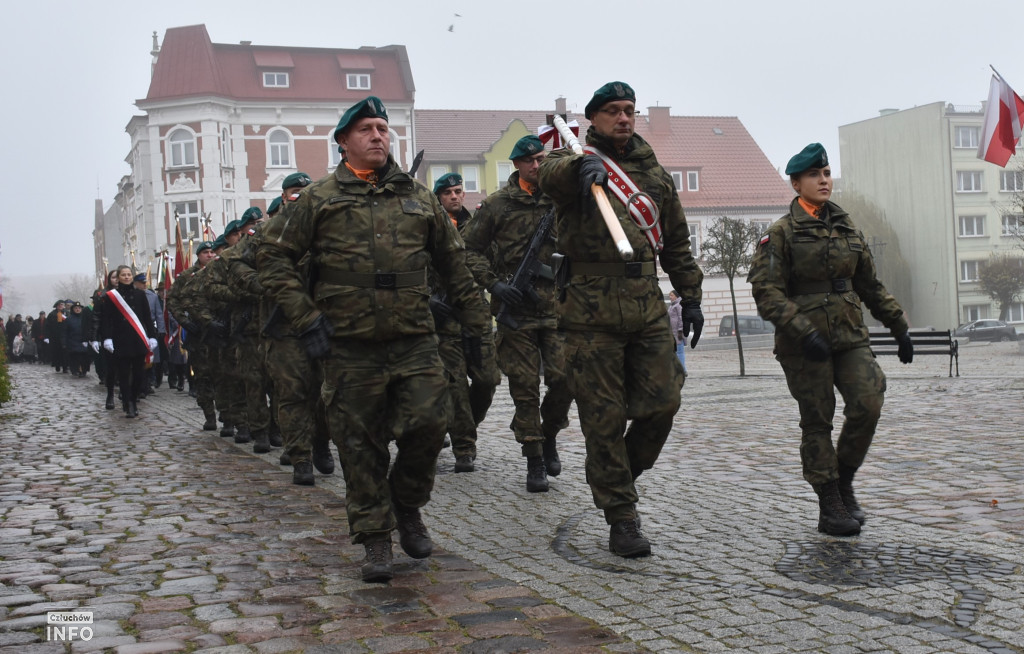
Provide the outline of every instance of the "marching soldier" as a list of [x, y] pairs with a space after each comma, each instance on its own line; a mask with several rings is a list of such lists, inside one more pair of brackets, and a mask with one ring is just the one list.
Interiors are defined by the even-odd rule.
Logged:
[[[432, 193], [399, 168], [391, 156], [387, 111], [381, 99], [371, 96], [350, 107], [341, 118], [333, 136], [346, 156], [334, 173], [311, 184], [285, 209], [278, 229], [268, 230], [258, 253], [260, 281], [282, 307], [311, 357], [325, 359], [322, 391], [332, 438], [338, 447], [346, 484], [346, 507], [353, 542], [363, 544], [367, 553], [361, 576], [365, 582], [384, 582], [393, 577], [391, 533], [397, 526], [403, 551], [417, 559], [431, 555], [432, 542], [418, 510], [429, 501], [447, 422], [445, 414], [446, 384], [428, 302], [427, 269], [432, 266], [475, 341], [468, 346], [479, 358], [480, 339], [490, 322], [479, 306], [479, 295], [465, 262], [462, 240]], [[308, 252], [311, 257], [312, 292], [306, 288], [294, 264]], [[398, 454], [390, 468], [389, 440], [397, 439]]]
[[188, 307], [191, 297], [190, 287], [195, 281], [195, 275], [209, 264], [215, 257], [213, 241], [204, 241], [197, 246], [195, 263], [189, 268], [182, 271], [174, 281], [167, 299], [168, 310], [185, 330], [188, 362], [193, 371], [197, 403], [203, 411], [205, 419], [203, 429], [209, 431], [217, 430], [217, 416], [215, 408], [211, 354], [207, 346], [203, 344], [202, 334], [198, 316], [193, 316]]
[[[814, 142], [789, 160], [786, 171], [798, 196], [792, 201], [789, 213], [774, 223], [760, 240], [748, 276], [759, 313], [776, 326], [775, 354], [785, 373], [791, 394], [798, 402], [802, 435], [800, 452], [804, 477], [819, 497], [819, 532], [840, 536], [858, 535], [866, 517], [856, 500], [852, 485], [854, 474], [864, 460], [872, 440], [883, 403], [886, 379], [869, 347], [869, 334], [862, 315], [861, 302], [888, 328], [898, 342], [898, 357], [904, 365], [913, 362], [913, 347], [902, 308], [877, 278], [873, 259], [864, 236], [844, 210], [830, 200], [833, 182], [825, 148]], [[835, 387], [843, 395], [845, 421], [835, 447], [831, 439], [836, 401]]]
[[[448, 430], [455, 459], [454, 469], [456, 473], [471, 472], [475, 469], [477, 428], [486, 416], [496, 389], [501, 380], [501, 374], [495, 361], [494, 340], [489, 329], [482, 339], [482, 366], [478, 367], [467, 363], [461, 323], [451, 313], [442, 289], [436, 289], [430, 300], [439, 339], [439, 351], [448, 379], [448, 392], [450, 401]], [[472, 216], [464, 204], [463, 178], [456, 173], [447, 173], [435, 182], [433, 191], [454, 225], [462, 232]]]
[[[545, 237], [537, 258], [549, 274], [537, 278], [531, 293], [527, 294], [509, 282], [526, 255], [529, 244], [540, 227], [543, 215], [552, 209], [551, 201], [537, 186], [539, 168], [546, 155], [543, 144], [537, 136], [529, 135], [518, 140], [509, 156], [516, 170], [509, 176], [508, 184], [485, 199], [464, 232], [468, 263], [478, 283], [491, 291], [491, 312], [497, 316], [504, 304], [517, 325], [513, 327], [499, 318], [496, 345], [499, 366], [508, 379], [509, 392], [515, 404], [515, 413], [510, 426], [527, 462], [527, 492], [546, 492], [549, 487], [547, 475], [556, 476], [562, 471], [556, 444], [557, 433], [568, 425], [568, 413], [572, 400], [564, 372], [564, 339], [557, 327], [554, 278], [550, 273], [551, 257], [555, 250], [555, 236], [553, 228]], [[540, 394], [540, 378], [542, 371], [547, 389], [542, 403]]]
[[[670, 175], [658, 162], [650, 145], [635, 133], [635, 93], [627, 83], [611, 82], [597, 90], [584, 110], [591, 123], [587, 133], [585, 155], [562, 150], [551, 153], [540, 166], [540, 189], [552, 198], [558, 210], [556, 222], [560, 249], [568, 261], [557, 272], [562, 295], [559, 302], [560, 324], [566, 332], [566, 365], [570, 388], [576, 400], [587, 450], [586, 472], [596, 506], [602, 509], [610, 528], [609, 549], [622, 557], [648, 556], [652, 548], [640, 529], [635, 480], [656, 462], [679, 408], [684, 375], [677, 357], [655, 265], [656, 255], [682, 300], [685, 335], [693, 327], [692, 347], [697, 343], [704, 323], [700, 305], [703, 273], [692, 256], [688, 226]], [[614, 168], [618, 183], [648, 198], [647, 211], [656, 210], [657, 244], [652, 246], [626, 205], [633, 202], [608, 199], [635, 253], [635, 260], [624, 263], [597, 211], [592, 195], [592, 185], [606, 186]]]

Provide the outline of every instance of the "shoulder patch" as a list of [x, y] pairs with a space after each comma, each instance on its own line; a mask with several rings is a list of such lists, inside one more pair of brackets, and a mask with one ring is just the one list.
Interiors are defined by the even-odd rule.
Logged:
[[759, 242], [759, 246], [762, 246], [770, 241], [770, 234], [766, 233], [760, 238]]

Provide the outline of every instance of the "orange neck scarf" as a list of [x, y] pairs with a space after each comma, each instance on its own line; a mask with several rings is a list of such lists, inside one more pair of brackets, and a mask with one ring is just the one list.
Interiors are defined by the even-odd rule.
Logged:
[[527, 182], [521, 178], [518, 179], [520, 188], [528, 193], [528, 194], [533, 195], [536, 189], [536, 185], [531, 183]]
[[809, 215], [820, 218], [821, 205], [814, 205], [809, 202], [805, 201], [802, 197], [798, 197], [798, 201], [800, 205]]
[[350, 165], [348, 161], [345, 161], [346, 168], [354, 174], [358, 178], [371, 184], [376, 187], [378, 181], [378, 177], [375, 170], [362, 170], [356, 169]]

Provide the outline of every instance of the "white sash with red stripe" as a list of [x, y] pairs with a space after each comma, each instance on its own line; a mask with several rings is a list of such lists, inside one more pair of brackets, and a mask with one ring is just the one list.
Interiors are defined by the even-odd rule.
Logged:
[[659, 254], [663, 248], [663, 239], [659, 216], [659, 211], [653, 199], [646, 193], [640, 190], [627, 174], [619, 167], [617, 163], [600, 150], [588, 145], [583, 148], [584, 153], [597, 155], [602, 161], [609, 175], [609, 181], [608, 188], [617, 199], [626, 207], [633, 221], [644, 233], [655, 254]]
[[153, 353], [149, 348], [149, 338], [141, 322], [131, 307], [126, 303], [124, 299], [116, 289], [112, 289], [106, 292], [107, 296], [125, 319], [132, 327], [141, 340], [147, 352], [146, 359], [147, 363], [151, 362], [153, 357]]

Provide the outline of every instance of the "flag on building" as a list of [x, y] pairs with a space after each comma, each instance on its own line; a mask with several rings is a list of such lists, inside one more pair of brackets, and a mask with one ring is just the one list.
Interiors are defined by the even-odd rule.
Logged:
[[977, 157], [1005, 168], [1011, 156], [1015, 154], [1016, 144], [1020, 140], [1022, 127], [1024, 123], [1024, 100], [1000, 77], [993, 75], [990, 85], [990, 93], [985, 112], [982, 133]]

